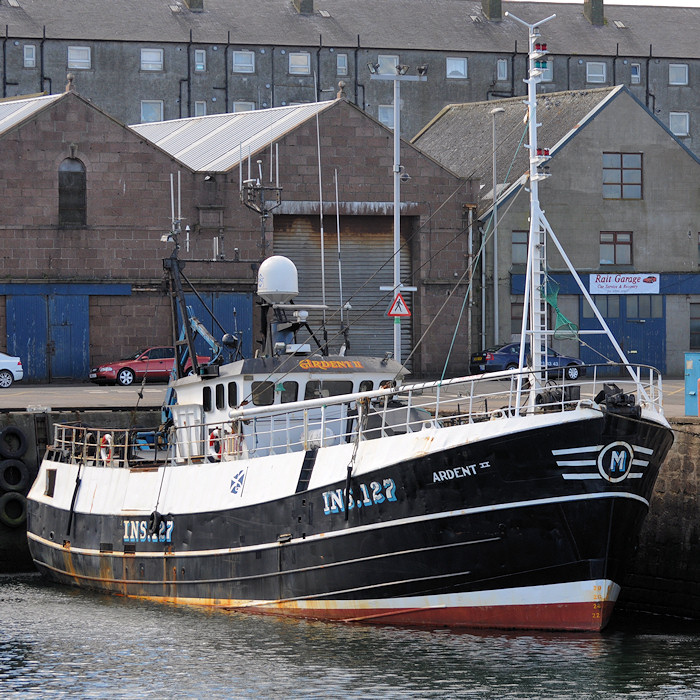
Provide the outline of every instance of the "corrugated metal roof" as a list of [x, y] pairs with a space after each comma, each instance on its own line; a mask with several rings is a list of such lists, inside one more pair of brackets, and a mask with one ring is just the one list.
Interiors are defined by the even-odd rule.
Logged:
[[17, 124], [23, 121], [42, 109], [61, 98], [63, 94], [52, 95], [6, 101], [0, 101], [0, 134], [4, 133]]
[[321, 102], [236, 113], [231, 113], [135, 125], [130, 127], [151, 142], [192, 169], [205, 172], [225, 172], [238, 165], [239, 161], [265, 148], [299, 125], [337, 102], [333, 100]]

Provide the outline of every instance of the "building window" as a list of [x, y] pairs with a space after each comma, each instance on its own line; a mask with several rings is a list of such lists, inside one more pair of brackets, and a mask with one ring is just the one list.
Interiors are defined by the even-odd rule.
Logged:
[[164, 67], [163, 54], [163, 49], [143, 48], [141, 50], [141, 71], [163, 71]]
[[670, 112], [669, 119], [669, 127], [672, 133], [677, 136], [689, 136], [689, 112]]
[[643, 319], [650, 318], [663, 318], [663, 298], [659, 295], [626, 295], [626, 314], [627, 318]]
[[586, 81], [589, 83], [606, 83], [606, 64], [602, 62], [587, 62], [586, 67]]
[[24, 61], [24, 68], [36, 68], [36, 45], [24, 45], [23, 49]]
[[637, 63], [630, 63], [630, 84], [639, 84], [641, 81], [641, 64]]
[[540, 70], [542, 70], [542, 82], [553, 82], [553, 58], [545, 61], [540, 61]]
[[159, 100], [143, 100], [141, 103], [141, 121], [142, 123], [163, 121], [163, 101]]
[[497, 59], [497, 81], [504, 81], [508, 79], [508, 61], [505, 59]]
[[467, 58], [446, 58], [446, 78], [463, 79], [468, 77], [467, 69], [468, 70]]
[[522, 329], [522, 317], [524, 309], [524, 305], [522, 301], [515, 301], [511, 303], [511, 336], [520, 336]]
[[399, 57], [396, 55], [378, 55], [378, 63], [379, 67], [377, 71], [380, 74], [390, 74], [392, 75], [396, 73], [396, 68], [399, 64]]
[[255, 102], [245, 101], [234, 101], [232, 105], [232, 112], [244, 112], [256, 110], [256, 106]]
[[240, 73], [253, 73], [255, 70], [255, 56], [254, 51], [242, 50], [233, 52], [233, 72]]
[[206, 101], [195, 101], [194, 106], [194, 116], [197, 117], [205, 116], [207, 112], [206, 105]]
[[202, 49], [196, 49], [194, 52], [194, 70], [197, 72], [206, 72], [206, 50]]
[[700, 303], [690, 303], [690, 349], [700, 349]]
[[603, 153], [603, 178], [602, 193], [604, 199], [642, 199], [642, 153]]
[[[594, 295], [592, 298], [597, 308], [603, 317], [607, 319], [614, 318], [619, 318], [620, 314], [620, 295]], [[583, 306], [583, 312], [582, 314], [584, 318], [593, 318], [595, 315], [589, 304], [584, 299]]]
[[512, 264], [516, 265], [525, 264], [527, 263], [528, 244], [528, 231], [512, 231]]
[[309, 75], [311, 71], [311, 57], [309, 52], [289, 52], [289, 58], [288, 69], [290, 74], [297, 75]]
[[393, 105], [378, 105], [378, 120], [383, 124], [392, 130], [394, 127], [394, 109]]
[[91, 51], [90, 47], [82, 47], [72, 46], [68, 48], [68, 68], [82, 70], [91, 69]]
[[632, 232], [607, 232], [600, 232], [600, 265], [632, 265]]
[[669, 64], [669, 85], [678, 85], [683, 86], [688, 85], [688, 64]]
[[80, 160], [73, 158], [67, 158], [60, 164], [58, 176], [59, 192], [59, 226], [65, 227], [86, 226], [86, 173], [84, 165]]
[[347, 54], [342, 54], [338, 53], [340, 54], [336, 54], [336, 71], [338, 76], [344, 76], [348, 74], [348, 58]]

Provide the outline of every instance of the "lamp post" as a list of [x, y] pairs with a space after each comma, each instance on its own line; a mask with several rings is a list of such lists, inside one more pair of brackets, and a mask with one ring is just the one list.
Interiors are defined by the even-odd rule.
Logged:
[[498, 286], [499, 282], [498, 277], [498, 222], [497, 185], [498, 183], [496, 169], [496, 115], [506, 112], [503, 107], [498, 107], [491, 110], [492, 122], [492, 137], [493, 153], [492, 157], [493, 193], [493, 266], [493, 297], [494, 311], [493, 315], [494, 323], [494, 346], [498, 345], [499, 341], [499, 293]]
[[[400, 82], [410, 82], [427, 81], [427, 65], [417, 67], [417, 75], [407, 75], [408, 66], [399, 64], [395, 68], [395, 74], [379, 73], [379, 64], [369, 63], [370, 80], [378, 80], [393, 81], [394, 91], [393, 119], [394, 123], [393, 154], [393, 191], [394, 195], [393, 208], [393, 250], [394, 254], [393, 263], [393, 285], [392, 290], [396, 296], [402, 289], [406, 291], [415, 291], [416, 287], [406, 287], [401, 284], [400, 269], [400, 189], [402, 170], [400, 163]], [[396, 361], [401, 362], [401, 321], [399, 317], [394, 317], [393, 341], [394, 345], [394, 357]], [[381, 286], [382, 290], [388, 289]]]

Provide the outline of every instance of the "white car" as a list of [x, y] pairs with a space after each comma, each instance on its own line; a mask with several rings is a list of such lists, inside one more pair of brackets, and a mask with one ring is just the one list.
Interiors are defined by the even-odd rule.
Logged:
[[4, 353], [0, 352], [0, 388], [9, 388], [14, 382], [22, 379], [24, 375], [23, 366], [19, 357], [11, 356]]

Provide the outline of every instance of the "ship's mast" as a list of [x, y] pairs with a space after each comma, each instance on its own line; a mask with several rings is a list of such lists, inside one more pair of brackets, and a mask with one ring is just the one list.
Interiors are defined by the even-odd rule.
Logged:
[[524, 80], [528, 87], [527, 102], [529, 129], [529, 143], [525, 146], [529, 152], [530, 224], [528, 242], [528, 263], [527, 267], [524, 311], [519, 364], [522, 369], [525, 363], [525, 345], [529, 342], [533, 380], [531, 384], [531, 395], [546, 378], [542, 370], [546, 367], [547, 339], [548, 335], [546, 291], [546, 251], [547, 229], [539, 201], [538, 189], [539, 181], [549, 176], [541, 167], [549, 158], [548, 149], [539, 148], [537, 130], [540, 125], [537, 120], [536, 85], [541, 82], [545, 66], [542, 59], [547, 53], [546, 44], [541, 42], [539, 27], [557, 15], [552, 15], [533, 24], [525, 22], [507, 11], [505, 15], [511, 17], [528, 28], [528, 53], [529, 61], [528, 78]]

